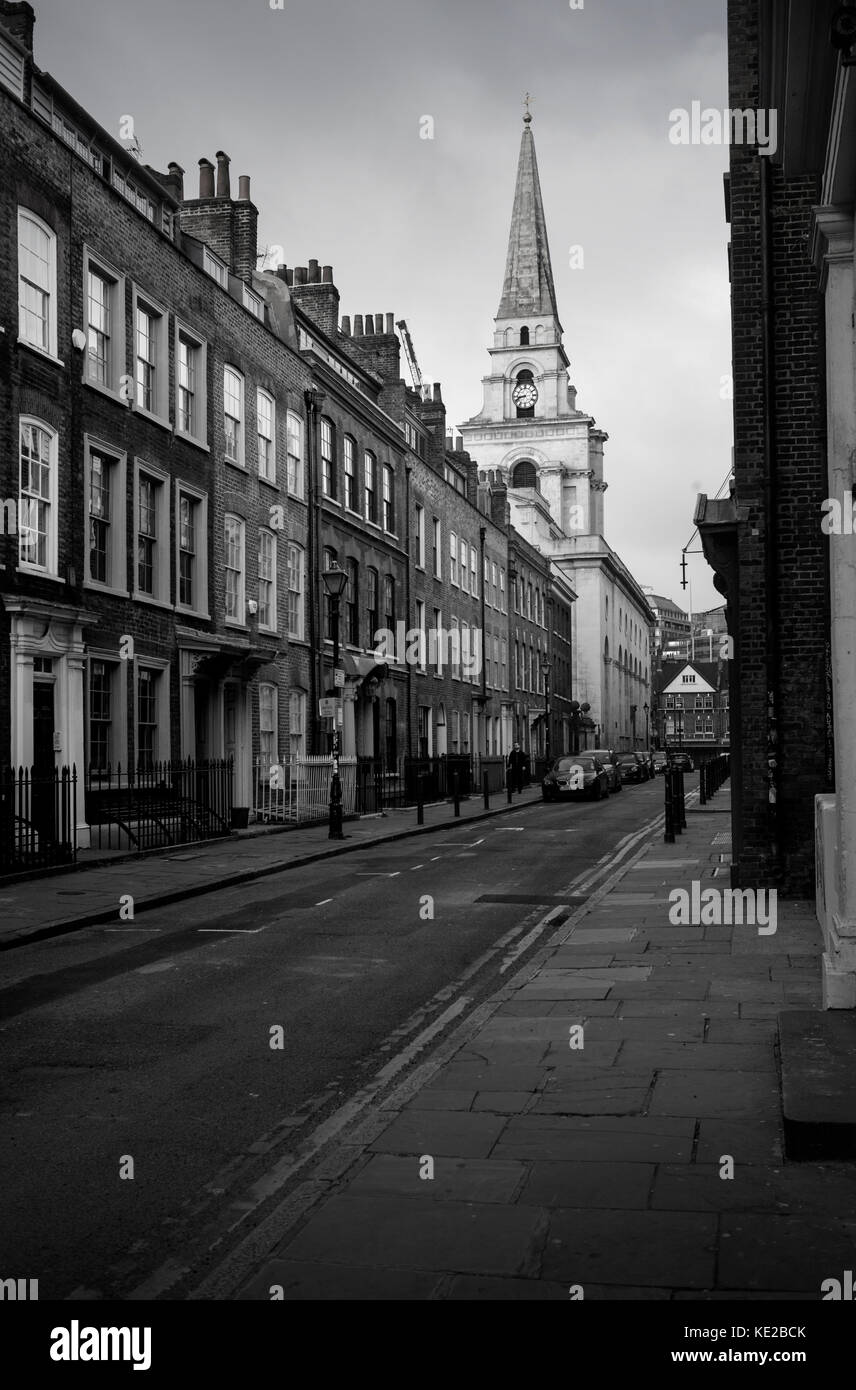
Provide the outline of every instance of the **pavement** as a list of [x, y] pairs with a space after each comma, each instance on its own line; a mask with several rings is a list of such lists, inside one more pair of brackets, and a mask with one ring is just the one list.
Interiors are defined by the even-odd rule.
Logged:
[[822, 1284], [852, 1267], [856, 1217], [856, 1168], [844, 1162], [784, 1162], [776, 1020], [780, 1011], [820, 1008], [820, 932], [809, 902], [779, 902], [775, 933], [760, 934], [756, 925], [670, 925], [668, 896], [674, 888], [729, 887], [730, 837], [726, 790], [705, 807], [689, 804], [686, 830], [672, 846], [651, 838], [568, 918], [540, 950], [372, 1111], [336, 1134], [277, 1215], [275, 1243], [256, 1230], [195, 1289], [191, 1297], [254, 1300], [820, 1300]]
[[[345, 820], [343, 842], [329, 841], [327, 825], [254, 827], [226, 838], [135, 855], [119, 854], [103, 858], [82, 856], [78, 867], [23, 880], [0, 882], [0, 951], [94, 925], [135, 917], [145, 911], [194, 897], [201, 891], [230, 887], [355, 851], [455, 824], [453, 803], [444, 801], [424, 807], [424, 827], [416, 826], [416, 807]], [[533, 784], [514, 796], [509, 806], [505, 792], [492, 794], [487, 812], [481, 795], [460, 801], [460, 821], [476, 822], [504, 814], [541, 799], [540, 787]]]

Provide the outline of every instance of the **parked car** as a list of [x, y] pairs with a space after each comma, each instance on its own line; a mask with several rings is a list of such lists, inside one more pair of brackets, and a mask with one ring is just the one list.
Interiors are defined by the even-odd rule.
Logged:
[[664, 774], [667, 766], [668, 760], [667, 756], [665, 752], [657, 752], [654, 756], [654, 769], [656, 774]]
[[543, 780], [542, 789], [544, 801], [553, 801], [563, 796], [582, 797], [598, 800], [609, 795], [609, 777], [602, 763], [590, 753], [574, 754], [557, 759]]
[[655, 760], [655, 756], [652, 750], [648, 749], [637, 750], [645, 763], [648, 770], [648, 775], [651, 780], [656, 775]]
[[672, 765], [682, 771], [691, 772], [695, 770], [693, 759], [690, 755], [684, 752], [679, 752], [672, 755]]
[[621, 772], [618, 763], [618, 756], [614, 750], [600, 749], [587, 750], [603, 765], [609, 779], [611, 792], [620, 792], [622, 788]]
[[648, 768], [638, 753], [630, 752], [619, 754], [618, 763], [623, 783], [640, 783], [648, 780]]

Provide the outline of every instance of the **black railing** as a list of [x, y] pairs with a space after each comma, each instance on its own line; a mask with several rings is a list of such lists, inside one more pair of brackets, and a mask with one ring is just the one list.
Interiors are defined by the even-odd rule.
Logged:
[[0, 768], [0, 874], [7, 875], [74, 863], [77, 853], [77, 768], [54, 769], [51, 773], [37, 774], [34, 769], [6, 767]]
[[231, 829], [233, 800], [233, 763], [231, 758], [201, 761], [187, 760], [153, 762], [135, 767], [118, 764], [88, 771], [85, 788], [85, 815], [90, 828], [90, 848], [142, 850], [227, 836]]
[[729, 754], [723, 753], [703, 763], [700, 769], [700, 804], [704, 804], [714, 796], [730, 775], [730, 759]]
[[424, 802], [431, 802], [451, 798], [454, 793], [454, 780], [457, 776], [458, 793], [462, 797], [470, 796], [475, 785], [473, 759], [468, 755], [447, 755], [436, 757], [410, 757], [406, 756], [393, 760], [361, 757], [357, 758], [355, 809], [358, 814], [369, 814], [416, 805], [421, 795]]

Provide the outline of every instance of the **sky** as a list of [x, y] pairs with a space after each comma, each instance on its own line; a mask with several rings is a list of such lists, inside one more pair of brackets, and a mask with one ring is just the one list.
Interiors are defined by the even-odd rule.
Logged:
[[[198, 160], [222, 149], [231, 156], [232, 188], [248, 173], [259, 218], [259, 246], [279, 246], [286, 265], [332, 264], [344, 314], [391, 312], [407, 320], [424, 378], [441, 382], [450, 426], [478, 414], [504, 271], [525, 93], [529, 93], [559, 308], [578, 403], [606, 432], [606, 538], [641, 584], [690, 607], [690, 590], [680, 589], [681, 550], [691, 541], [696, 494], [719, 492], [730, 470], [732, 438], [730, 315], [723, 185], [727, 147], [672, 144], [670, 113], [679, 108], [728, 106], [725, 0], [575, 0], [405, 0], [281, 0], [172, 0], [36, 0], [35, 58], [118, 139], [122, 117], [131, 115], [144, 162], [164, 171], [171, 159], [184, 166], [186, 196], [198, 195]], [[688, 561], [693, 610], [722, 604], [702, 554]]]

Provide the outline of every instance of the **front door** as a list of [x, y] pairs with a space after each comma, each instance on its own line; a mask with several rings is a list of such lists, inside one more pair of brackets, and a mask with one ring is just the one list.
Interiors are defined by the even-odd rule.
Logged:
[[30, 820], [41, 838], [56, 840], [54, 779], [55, 759], [53, 744], [55, 731], [54, 686], [53, 681], [35, 680], [33, 686], [33, 782], [30, 809]]

